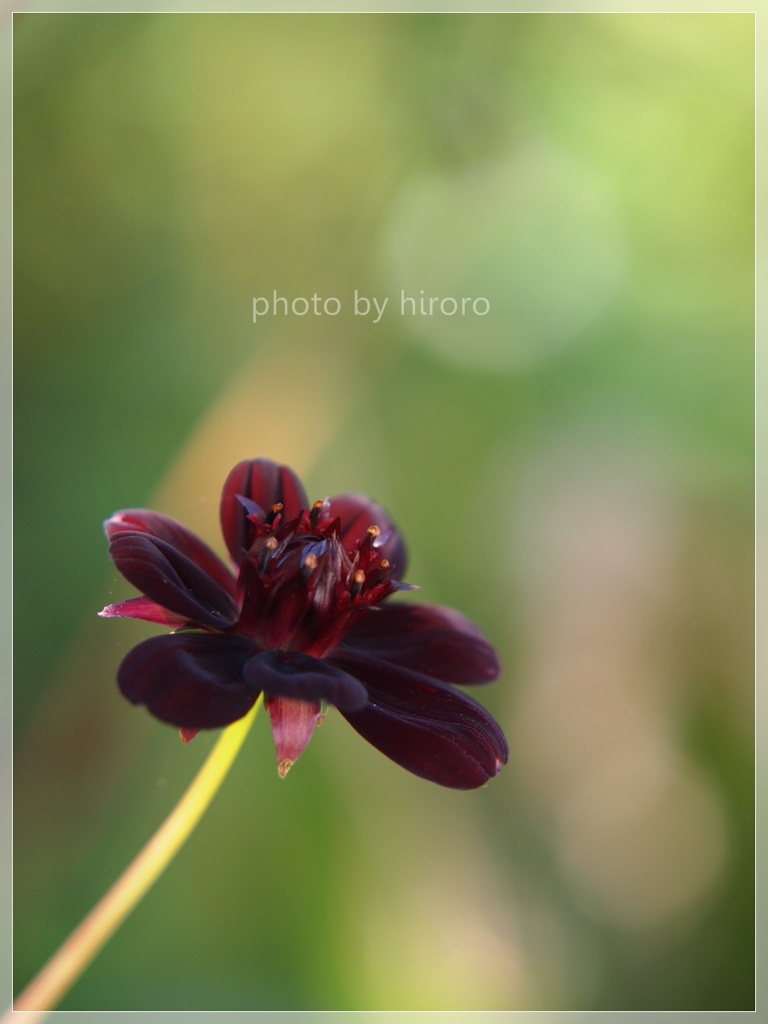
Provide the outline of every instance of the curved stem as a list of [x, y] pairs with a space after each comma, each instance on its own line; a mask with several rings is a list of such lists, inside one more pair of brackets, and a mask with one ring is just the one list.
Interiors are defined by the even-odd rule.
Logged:
[[[14, 1002], [13, 1011], [39, 1011], [25, 1019], [30, 1022], [39, 1020], [59, 1002], [165, 869], [194, 829], [223, 781], [263, 703], [263, 694], [248, 714], [225, 730], [184, 795], [169, 816], [125, 871]], [[12, 1018], [9, 1010], [0, 1023], [4, 1024]]]

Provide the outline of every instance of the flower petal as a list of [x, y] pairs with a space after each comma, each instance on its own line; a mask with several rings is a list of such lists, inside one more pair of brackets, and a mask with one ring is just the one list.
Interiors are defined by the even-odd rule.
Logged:
[[366, 653], [386, 662], [401, 666], [445, 682], [460, 685], [488, 683], [498, 676], [499, 666], [494, 648], [474, 623], [455, 610], [443, 607], [400, 604], [387, 604], [372, 609], [348, 631], [342, 645]]
[[358, 679], [344, 671], [303, 653], [272, 649], [262, 651], [250, 660], [244, 668], [244, 676], [253, 686], [269, 695], [308, 701], [324, 700], [343, 710], [354, 710], [364, 707], [368, 698], [366, 688]]
[[380, 661], [366, 655], [337, 648], [329, 658], [335, 665], [357, 676], [368, 688], [369, 704], [359, 711], [340, 710], [357, 732], [388, 757], [416, 775], [450, 788], [469, 789], [478, 787], [497, 774], [508, 759], [508, 747], [502, 731], [491, 715], [475, 701], [449, 686], [407, 669]]
[[189, 625], [189, 619], [169, 611], [145, 596], [140, 596], [115, 604], [106, 606], [102, 611], [98, 613], [100, 617], [122, 617], [135, 618], [163, 625], [173, 629], [177, 629]]
[[325, 517], [333, 519], [337, 517], [341, 520], [340, 536], [345, 549], [349, 554], [353, 553], [356, 547], [365, 537], [369, 527], [373, 525], [377, 526], [381, 532], [376, 542], [376, 546], [381, 556], [391, 562], [393, 578], [400, 578], [404, 576], [407, 563], [405, 544], [397, 529], [384, 509], [366, 496], [358, 494], [346, 494], [331, 498], [325, 510]]
[[250, 710], [259, 693], [259, 689], [243, 677], [243, 667], [254, 652], [254, 643], [240, 636], [198, 633], [178, 633], [148, 639], [132, 649], [123, 660], [118, 672], [118, 684], [124, 696], [134, 704], [144, 704], [154, 716], [186, 731], [225, 726], [242, 717]]
[[269, 712], [277, 756], [279, 776], [284, 778], [309, 744], [316, 726], [323, 720], [321, 701], [310, 702], [282, 697], [274, 697], [267, 695], [265, 699], [265, 706]]
[[230, 570], [208, 545], [185, 527], [171, 518], [152, 511], [140, 509], [129, 509], [117, 512], [104, 523], [104, 528], [110, 542], [125, 533], [143, 533], [167, 543], [197, 565], [231, 595], [235, 596], [235, 578]]
[[287, 522], [309, 507], [305, 491], [299, 479], [291, 469], [266, 459], [241, 461], [230, 473], [223, 488], [220, 510], [222, 532], [232, 559], [238, 566], [242, 562], [243, 554], [250, 546], [254, 526], [248, 519], [249, 511], [237, 498], [241, 496], [256, 504], [266, 513], [277, 503], [283, 504], [282, 521]]
[[110, 554], [120, 572], [147, 597], [171, 611], [198, 625], [221, 629], [229, 627], [237, 621], [238, 609], [232, 596], [194, 562], [169, 543], [144, 533], [127, 532], [118, 534], [110, 543]]

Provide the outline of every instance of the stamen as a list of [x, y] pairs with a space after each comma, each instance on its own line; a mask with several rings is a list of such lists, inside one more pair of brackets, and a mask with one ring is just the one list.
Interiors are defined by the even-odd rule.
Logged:
[[282, 511], [284, 507], [282, 503], [275, 503], [265, 517], [264, 523], [269, 526], [273, 524], [278, 514]]
[[308, 580], [312, 573], [317, 568], [318, 562], [318, 557], [312, 553], [309, 553], [303, 561], [302, 565], [301, 574], [304, 580]]
[[354, 574], [352, 587], [350, 589], [350, 596], [354, 599], [359, 595], [365, 582], [365, 572], [359, 568]]
[[325, 502], [321, 500], [317, 500], [314, 504], [310, 513], [310, 523], [313, 528], [317, 525], [321, 513], [324, 507]]
[[278, 541], [276, 537], [270, 536], [265, 542], [259, 561], [259, 567], [260, 571], [265, 572], [269, 564], [272, 555], [278, 547]]
[[356, 563], [360, 569], [367, 570], [369, 567], [376, 542], [381, 533], [380, 528], [375, 524], [368, 527], [366, 533], [359, 543], [357, 552]]
[[385, 571], [389, 570], [391, 567], [391, 563], [386, 559], [382, 559], [380, 563], [380, 568]]

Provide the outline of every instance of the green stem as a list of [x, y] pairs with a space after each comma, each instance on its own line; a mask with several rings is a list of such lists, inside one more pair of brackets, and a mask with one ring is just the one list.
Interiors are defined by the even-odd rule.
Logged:
[[[261, 695], [253, 709], [243, 718], [225, 730], [184, 795], [166, 820], [120, 877], [14, 1002], [13, 1011], [38, 1011], [25, 1019], [30, 1023], [39, 1020], [56, 1006], [165, 869], [198, 823], [227, 774], [263, 702]], [[11, 1021], [11, 1011], [7, 1012], [0, 1024]]]

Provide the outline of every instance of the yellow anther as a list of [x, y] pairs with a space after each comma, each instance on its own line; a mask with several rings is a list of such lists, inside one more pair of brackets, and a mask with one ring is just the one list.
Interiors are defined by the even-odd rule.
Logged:
[[318, 500], [313, 505], [309, 515], [309, 520], [312, 527], [316, 527], [325, 506], [325, 500]]

